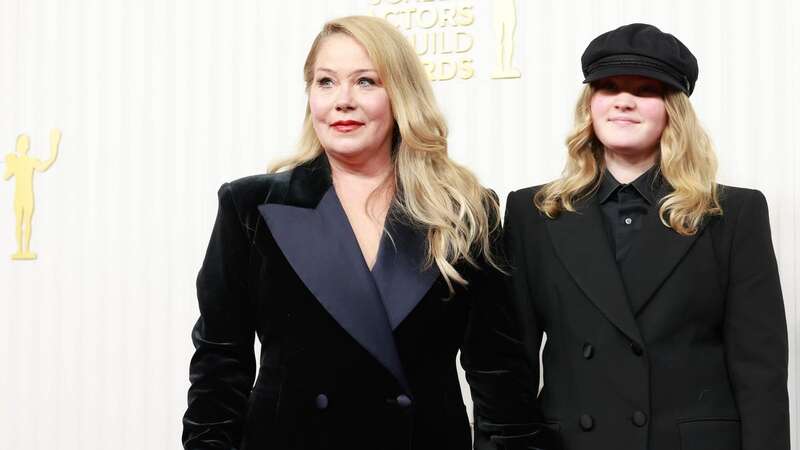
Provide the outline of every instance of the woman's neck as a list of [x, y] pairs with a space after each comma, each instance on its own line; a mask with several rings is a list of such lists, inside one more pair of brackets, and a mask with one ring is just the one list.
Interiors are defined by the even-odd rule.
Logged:
[[623, 184], [627, 184], [635, 180], [649, 169], [656, 163], [658, 154], [656, 150], [646, 153], [634, 155], [622, 155], [606, 149], [604, 153], [604, 157], [606, 168], [614, 177], [617, 181]]
[[348, 184], [353, 183], [357, 185], [371, 184], [375, 186], [381, 184], [392, 171], [393, 167], [390, 150], [388, 148], [377, 151], [371, 152], [360, 152], [353, 154], [343, 154], [331, 152], [326, 152], [330, 164], [332, 177], [335, 181], [344, 182]]
[[328, 156], [331, 168], [331, 175], [335, 184], [345, 184], [349, 186], [371, 186], [374, 188], [383, 183], [393, 170], [392, 164], [390, 159], [384, 161], [376, 160], [370, 160], [363, 163], [355, 163], [351, 161], [345, 161]]
[[359, 155], [351, 157], [328, 153], [328, 157], [331, 168], [331, 175], [334, 186], [341, 201], [348, 206], [355, 205], [365, 208], [369, 215], [381, 219], [385, 214], [394, 195], [395, 189], [393, 174], [393, 165], [389, 151], [372, 154], [366, 157]]

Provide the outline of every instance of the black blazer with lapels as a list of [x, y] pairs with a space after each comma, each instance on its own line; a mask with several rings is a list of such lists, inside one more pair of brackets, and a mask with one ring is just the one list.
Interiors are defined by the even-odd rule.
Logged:
[[[474, 319], [493, 313], [489, 303], [502, 288], [501, 274], [483, 263], [479, 269], [463, 264], [456, 267], [469, 282], [468, 288], [458, 287], [452, 299], [436, 267], [425, 268], [425, 234], [390, 215], [373, 270], [368, 270], [348, 221], [332, 186], [327, 158], [321, 156], [288, 172], [246, 178], [224, 185], [219, 192], [219, 210], [207, 253], [196, 283], [201, 316], [191, 334], [196, 348], [190, 367], [189, 405], [184, 417], [183, 443], [186, 449], [262, 450], [307, 449], [470, 449], [470, 430], [455, 367], [456, 352], [461, 348], [469, 361], [490, 374], [492, 341]], [[262, 343], [257, 377], [253, 346], [255, 334]]]
[[[508, 195], [505, 226], [506, 242], [513, 266], [514, 306], [523, 324], [524, 338], [531, 367], [536, 367], [543, 333], [547, 336], [542, 356], [544, 383], [536, 408], [540, 420], [559, 430], [565, 450], [788, 450], [789, 442], [787, 379], [787, 329], [765, 198], [759, 191], [720, 186], [723, 215], [706, 218], [696, 235], [682, 236], [662, 224], [656, 214], [649, 214], [626, 259], [617, 266], [596, 197], [589, 197], [577, 203], [575, 212], [565, 212], [555, 219], [546, 218], [532, 203], [537, 188], [522, 189]], [[658, 199], [669, 191], [663, 182]]]

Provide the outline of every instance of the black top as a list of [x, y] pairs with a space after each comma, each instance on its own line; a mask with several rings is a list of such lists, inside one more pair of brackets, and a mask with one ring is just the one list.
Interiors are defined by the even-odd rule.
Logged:
[[[219, 192], [219, 210], [196, 286], [200, 316], [191, 336], [196, 349], [191, 361], [188, 405], [183, 421], [183, 443], [186, 450], [302, 450], [337, 449], [360, 450], [471, 450], [470, 427], [456, 370], [456, 357], [459, 350], [476, 402], [476, 424], [486, 424], [476, 438], [486, 443], [476, 449], [496, 449], [488, 437], [494, 423], [539, 423], [532, 407], [538, 385], [514, 384], [518, 373], [508, 368], [509, 348], [525, 351], [510, 337], [507, 308], [504, 276], [478, 255], [476, 268], [461, 260], [454, 267], [470, 284], [456, 285], [452, 298], [436, 266], [424, 267], [426, 236], [413, 226], [389, 217], [386, 226], [393, 240], [384, 240], [371, 273], [331, 183], [329, 163], [324, 155], [288, 171], [245, 178], [224, 185]], [[492, 233], [491, 242], [500, 247], [500, 229]], [[261, 344], [258, 359], [253, 351], [256, 334]], [[500, 406], [485, 407], [489, 398]], [[526, 404], [517, 388], [529, 398]], [[552, 448], [536, 442], [538, 448]]]
[[[531, 204], [540, 187], [522, 189], [509, 194], [504, 225], [505, 249], [512, 266], [512, 315], [518, 322], [530, 372], [518, 380], [539, 380], [540, 357], [546, 381], [529, 408], [558, 433], [565, 450], [623, 449], [662, 450], [714, 448], [743, 450], [790, 449], [789, 399], [786, 387], [788, 352], [785, 312], [771, 239], [766, 198], [758, 191], [717, 185], [723, 215], [708, 215], [693, 235], [682, 235], [662, 223], [656, 211], [663, 196], [672, 192], [665, 177], [656, 192], [653, 205], [623, 262], [618, 265], [607, 235], [597, 193], [574, 201], [574, 212], [564, 212], [552, 220]], [[520, 437], [513, 448], [552, 448], [544, 445], [529, 445]], [[507, 436], [523, 434], [506, 425]], [[493, 427], [515, 423], [495, 421]], [[592, 425], [588, 431], [580, 425]]]
[[658, 208], [656, 194], [661, 178], [658, 174], [658, 166], [654, 165], [630, 184], [623, 184], [616, 180], [610, 172], [605, 170], [597, 195], [611, 246], [618, 264], [624, 260], [644, 222], [644, 218], [649, 214], [657, 214]]

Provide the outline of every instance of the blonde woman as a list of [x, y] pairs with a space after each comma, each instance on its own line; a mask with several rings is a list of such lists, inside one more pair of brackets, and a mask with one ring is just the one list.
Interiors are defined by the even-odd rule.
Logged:
[[[499, 229], [496, 199], [470, 173], [447, 157], [447, 131], [422, 65], [404, 36], [384, 20], [367, 17], [346, 17], [328, 22], [312, 44], [303, 70], [309, 99], [298, 155], [277, 165], [273, 173], [240, 179], [220, 188], [218, 215], [197, 284], [200, 316], [192, 335], [196, 349], [190, 368], [189, 405], [184, 417], [183, 443], [186, 449], [293, 450], [316, 449], [470, 449], [470, 431], [454, 362], [459, 348], [482, 368], [493, 342], [472, 319], [494, 313], [488, 302], [502, 291], [502, 276], [493, 248]], [[253, 353], [254, 334], [262, 343], [258, 366]]]
[[543, 186], [518, 190], [509, 194], [505, 226], [507, 247], [513, 266], [514, 302], [522, 322], [530, 366], [536, 368], [543, 332], [547, 337], [542, 357], [544, 385], [534, 410], [538, 420], [559, 431], [564, 449], [719, 450], [788, 450], [787, 329], [765, 198], [759, 191], [718, 185], [715, 180], [716, 164], [710, 141], [700, 126], [689, 99], [699, 72], [694, 56], [678, 39], [647, 24], [631, 24], [600, 35], [590, 43], [581, 60], [587, 84], [577, 104], [574, 129], [567, 140], [568, 162], [561, 178]]

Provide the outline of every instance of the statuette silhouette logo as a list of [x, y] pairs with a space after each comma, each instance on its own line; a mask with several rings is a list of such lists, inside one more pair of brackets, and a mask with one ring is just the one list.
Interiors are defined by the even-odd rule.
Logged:
[[513, 58], [517, 17], [515, 0], [494, 0], [494, 27], [497, 47], [496, 48], [497, 56], [495, 69], [492, 74], [492, 79], [520, 78], [521, 74], [519, 70], [513, 66]]
[[[517, 4], [514, 0], [369, 0], [369, 14], [387, 20], [406, 36], [432, 81], [467, 80], [474, 78], [479, 70], [492, 79], [512, 79], [521, 77], [521, 71], [513, 65], [517, 24]], [[482, 20], [491, 21], [494, 43], [485, 47], [475, 44], [490, 36], [483, 36]], [[484, 57], [493, 62], [485, 65], [480, 64]]]
[[44, 162], [28, 155], [30, 147], [30, 138], [24, 134], [19, 135], [16, 142], [16, 152], [5, 156], [5, 170], [3, 176], [4, 181], [15, 177], [15, 186], [13, 208], [16, 219], [16, 235], [17, 251], [11, 256], [11, 260], [34, 260], [38, 255], [30, 250], [30, 246], [32, 231], [32, 221], [34, 210], [34, 198], [33, 181], [35, 172], [46, 172], [56, 160], [61, 133], [58, 129], [53, 129], [50, 134], [50, 158]]

